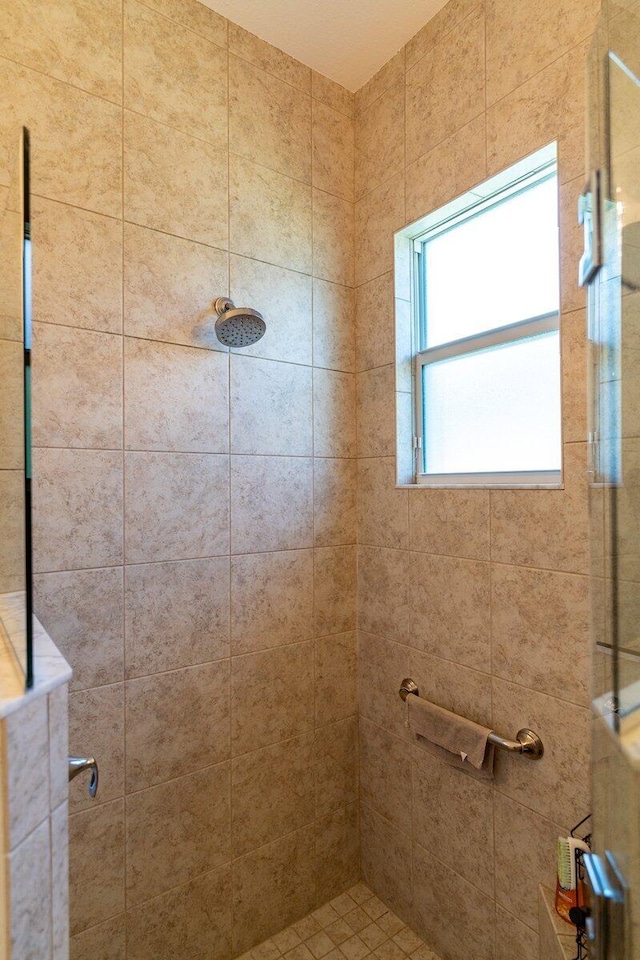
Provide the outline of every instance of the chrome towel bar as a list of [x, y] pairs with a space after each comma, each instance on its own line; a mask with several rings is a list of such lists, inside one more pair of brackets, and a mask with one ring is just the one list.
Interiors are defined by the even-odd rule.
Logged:
[[[522, 728], [518, 732], [514, 741], [502, 737], [492, 731], [488, 737], [488, 741], [497, 747], [509, 752], [521, 754], [532, 760], [540, 759], [544, 753], [544, 746], [539, 736], [533, 731], [527, 728]], [[410, 678], [405, 678], [400, 685], [399, 696], [404, 702], [409, 695], [419, 696], [419, 689], [416, 683]]]

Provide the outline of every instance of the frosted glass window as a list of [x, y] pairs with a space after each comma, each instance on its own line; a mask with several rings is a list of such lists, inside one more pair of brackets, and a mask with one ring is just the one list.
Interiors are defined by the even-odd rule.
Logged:
[[552, 176], [469, 216], [461, 222], [425, 240], [423, 248], [424, 292], [424, 315], [421, 350], [558, 310], [559, 294], [558, 210], [556, 175]]
[[428, 474], [484, 473], [535, 471], [559, 471], [561, 467], [560, 368], [559, 333], [555, 330], [535, 337], [516, 340], [425, 364], [422, 368], [422, 392], [425, 456], [425, 469]]

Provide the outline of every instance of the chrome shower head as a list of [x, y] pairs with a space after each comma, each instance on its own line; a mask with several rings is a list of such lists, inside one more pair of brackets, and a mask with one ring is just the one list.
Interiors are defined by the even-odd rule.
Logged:
[[233, 302], [225, 298], [217, 298], [213, 303], [213, 308], [218, 317], [215, 326], [215, 331], [220, 342], [229, 347], [245, 347], [253, 344], [260, 340], [266, 331], [266, 324], [261, 314], [252, 308], [246, 307], [236, 308]]

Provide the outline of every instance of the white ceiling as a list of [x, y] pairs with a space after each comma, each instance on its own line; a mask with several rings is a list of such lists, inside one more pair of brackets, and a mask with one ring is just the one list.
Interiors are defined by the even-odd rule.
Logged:
[[219, 13], [352, 91], [357, 90], [425, 24], [444, 4], [447, 0], [201, 0]]

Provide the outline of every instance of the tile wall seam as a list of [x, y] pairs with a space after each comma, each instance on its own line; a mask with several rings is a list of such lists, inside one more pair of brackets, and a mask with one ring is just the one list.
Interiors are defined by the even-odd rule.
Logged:
[[121, 271], [121, 302], [122, 368], [122, 530], [122, 591], [121, 596], [122, 630], [123, 716], [122, 805], [123, 831], [122, 868], [123, 872], [122, 881], [123, 929], [125, 960], [128, 952], [128, 928], [127, 919], [128, 897], [127, 872], [127, 844], [128, 828], [126, 794], [127, 743], [127, 691], [125, 679], [126, 675], [126, 644], [127, 614], [124, 584], [124, 565], [126, 561], [126, 463], [124, 453], [126, 445], [126, 386], [125, 377], [126, 373], [124, 348], [125, 340], [126, 288], [125, 227], [124, 223], [125, 207], [125, 166], [127, 159], [125, 152], [125, 83], [126, 79], [125, 60], [125, 0], [121, 1], [121, 79], [123, 108], [121, 115]]
[[117, 101], [96, 93], [69, 81], [61, 79], [43, 69], [30, 64], [28, 65], [5, 55], [0, 55], [0, 66], [3, 62], [8, 63], [18, 68], [45, 78], [50, 81], [70, 88], [86, 96], [122, 110], [123, 105], [122, 101]]
[[[164, 20], [172, 23], [182, 29], [196, 36], [219, 49], [226, 51], [228, 50], [228, 36], [227, 39], [227, 45], [224, 46], [202, 33], [171, 17], [164, 13], [156, 7], [150, 5], [143, 0], [129, 0], [129, 2], [133, 2], [155, 14]], [[219, 14], [213, 8], [209, 8], [225, 22], [228, 34], [228, 19]], [[202, 5], [208, 6], [206, 3]]]

